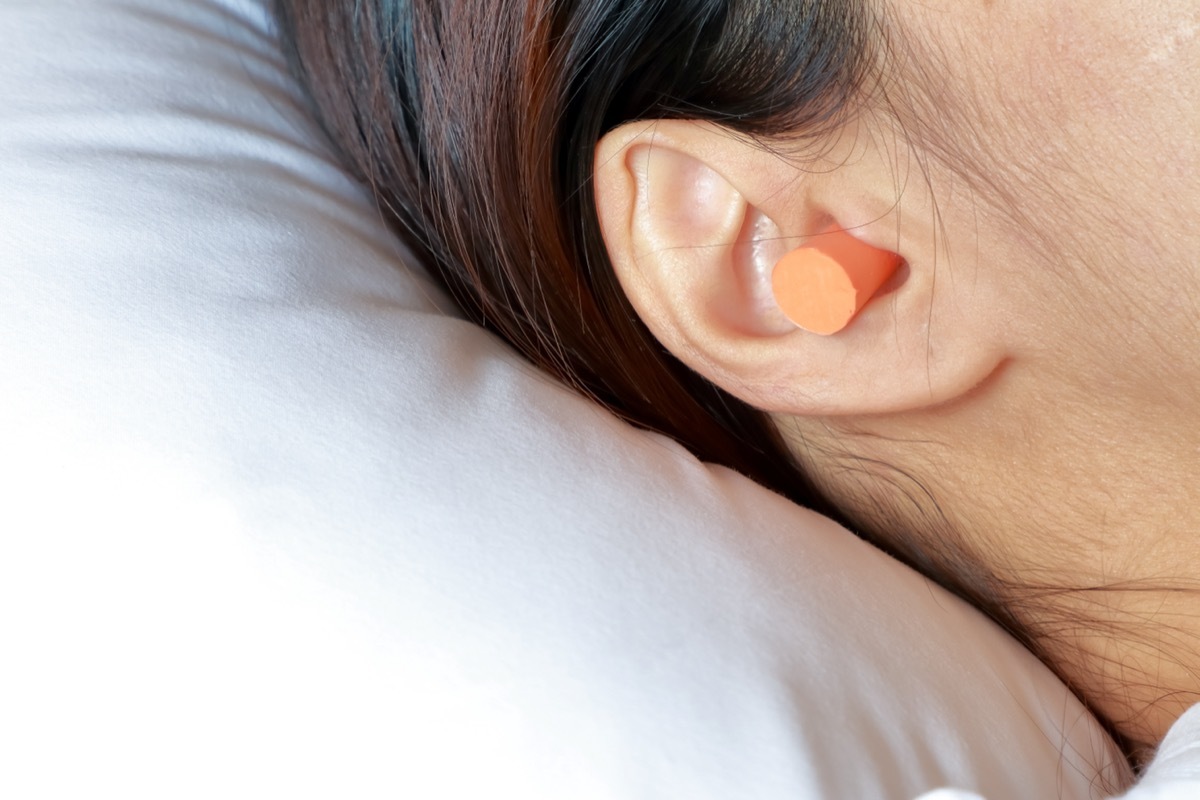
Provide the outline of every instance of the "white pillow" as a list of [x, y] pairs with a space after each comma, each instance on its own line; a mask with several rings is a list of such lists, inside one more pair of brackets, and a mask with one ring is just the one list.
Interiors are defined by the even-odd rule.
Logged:
[[947, 784], [1002, 798], [1090, 798], [1127, 777], [1114, 745], [1061, 683], [981, 615], [839, 528], [726, 470], [700, 464], [672, 442], [636, 431], [542, 377], [491, 336], [447, 313], [441, 294], [413, 269], [360, 188], [342, 174], [279, 56], [266, 9], [251, 0], [19, 0], [0, 5], [0, 509], [0, 797], [793, 798], [905, 798]]

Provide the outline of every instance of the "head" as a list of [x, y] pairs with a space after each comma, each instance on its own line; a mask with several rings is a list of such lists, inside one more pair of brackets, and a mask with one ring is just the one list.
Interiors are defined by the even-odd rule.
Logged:
[[[1191, 0], [1168, 0], [1132, 10], [1129, 2], [893, 0], [381, 0], [351, 4], [319, 0], [279, 0], [282, 26], [329, 131], [404, 236], [476, 320], [501, 334], [537, 364], [641, 426], [672, 435], [706, 460], [725, 464], [840, 520], [982, 606], [1023, 636], [1132, 738], [1153, 738], [1110, 701], [1107, 644], [1083, 621], [1099, 606], [1128, 605], [1125, 591], [1185, 551], [1200, 463], [1200, 349], [1194, 346], [1200, 314], [1200, 85], [1200, 8]], [[784, 253], [833, 223], [903, 258], [903, 266], [847, 328], [828, 337], [790, 325], [771, 298], [770, 269]]]

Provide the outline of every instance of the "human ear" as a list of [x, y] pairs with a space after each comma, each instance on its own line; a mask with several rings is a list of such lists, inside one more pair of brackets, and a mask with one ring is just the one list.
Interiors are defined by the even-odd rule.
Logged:
[[[1004, 338], [996, 326], [987, 324], [987, 298], [953, 285], [938, 292], [935, 271], [941, 257], [934, 234], [937, 218], [926, 202], [909, 203], [902, 232], [895, 178], [866, 152], [823, 164], [799, 164], [716, 125], [687, 121], [628, 123], [605, 136], [596, 151], [594, 191], [602, 232], [618, 280], [641, 319], [664, 346], [687, 365], [737, 397], [767, 411], [813, 416], [894, 413], [945, 403], [969, 392], [999, 369], [1005, 358]], [[864, 244], [896, 254], [902, 265], [843, 330], [825, 337], [800, 329], [783, 314], [772, 293], [772, 272], [785, 254], [831, 228], [846, 231]]]

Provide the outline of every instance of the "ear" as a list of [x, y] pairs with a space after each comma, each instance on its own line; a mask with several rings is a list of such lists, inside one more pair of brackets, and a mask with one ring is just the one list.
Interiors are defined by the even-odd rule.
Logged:
[[[620, 284], [649, 330], [681, 361], [737, 397], [767, 411], [811, 416], [892, 413], [940, 404], [965, 395], [1000, 368], [1007, 348], [986, 297], [959, 282], [939, 286], [934, 273], [947, 256], [938, 247], [937, 216], [928, 198], [898, 198], [896, 174], [852, 137], [824, 151], [822, 159], [801, 164], [713, 124], [687, 121], [630, 123], [609, 133], [597, 148], [594, 191], [603, 236]], [[834, 222], [868, 244], [900, 254], [904, 264], [844, 330], [832, 336], [813, 335], [788, 322], [772, 297], [771, 274], [778, 259]]]

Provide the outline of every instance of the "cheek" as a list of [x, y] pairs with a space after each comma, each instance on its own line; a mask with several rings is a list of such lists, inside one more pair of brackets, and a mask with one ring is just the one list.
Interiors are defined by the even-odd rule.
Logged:
[[1094, 251], [1074, 255], [1096, 265], [1137, 262], [1152, 256], [1162, 268], [1193, 267], [1200, 209], [1200, 5], [1193, 0], [1163, 0], [1154, 3], [1123, 0], [1018, 0], [987, 5], [965, 3], [922, 20], [935, 57], [946, 67], [949, 91], [940, 101], [951, 121], [952, 155], [979, 174], [979, 184], [993, 189], [991, 201], [1010, 206], [1021, 223], [1057, 230], [1049, 237]]
[[[1200, 332], [1200, 283], [1196, 255], [1200, 247], [1200, 72], [1200, 5], [1194, 0], [1163, 0], [1155, 3], [1120, 0], [996, 0], [990, 4], [943, 0], [919, 3], [896, 3], [905, 40], [918, 43], [913, 70], [901, 78], [923, 96], [909, 127], [922, 133], [942, 173], [963, 175], [977, 210], [964, 224], [978, 232], [981, 270], [1011, 310], [1014, 327], [1026, 341], [1085, 341], [1091, 356], [1111, 369], [1115, 354], [1142, 363], [1150, 374], [1190, 361], [1200, 378], [1200, 354], [1179, 347]], [[938, 192], [939, 206], [956, 216], [943, 191]]]
[[1160, 327], [1189, 325], [1196, 309], [1183, 307], [1180, 299], [1198, 289], [1194, 255], [1200, 245], [1196, 222], [1200, 209], [1200, 8], [1193, 2], [1125, 3], [1111, 1], [1092, 4], [1057, 3], [1057, 12], [1045, 19], [1042, 40], [1033, 39], [1024, 55], [1042, 80], [1033, 86], [1004, 86], [1004, 107], [1024, 109], [1017, 119], [1029, 136], [1023, 147], [1008, 153], [1030, 184], [1044, 191], [1025, 200], [1032, 205], [1050, 206], [1043, 213], [1060, 215], [1062, 225], [1073, 233], [1074, 258], [1092, 266], [1083, 276], [1091, 282], [1100, 277], [1115, 290], [1109, 300], [1115, 310], [1140, 315], [1152, 310], [1162, 315]]
[[1162, 153], [1169, 142], [1172, 146], [1194, 142], [1199, 118], [1200, 7], [1193, 2], [1140, 3], [1136, 13], [1125, 10], [1126, 4], [1111, 1], [1078, 9], [1075, 3], [1059, 2], [1055, 12], [1044, 17], [1035, 34], [1021, 46], [1009, 46], [1009, 66], [1025, 61], [1036, 79], [1027, 86], [1002, 84], [1002, 97], [1008, 104], [1028, 105], [1051, 118], [1069, 141], [1137, 159], [1139, 153]]

